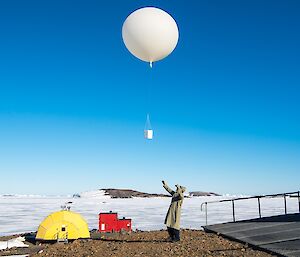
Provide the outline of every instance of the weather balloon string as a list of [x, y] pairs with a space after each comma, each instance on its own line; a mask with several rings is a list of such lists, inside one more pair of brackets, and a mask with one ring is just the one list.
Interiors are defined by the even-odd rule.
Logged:
[[144, 138], [150, 140], [154, 139], [153, 138], [153, 130], [151, 125], [150, 116], [151, 109], [152, 105], [151, 104], [152, 92], [153, 74], [153, 64], [154, 63], [150, 62], [150, 68], [148, 72], [149, 75], [147, 77], [147, 96], [146, 94], [147, 102], [147, 114], [145, 126], [144, 131]]

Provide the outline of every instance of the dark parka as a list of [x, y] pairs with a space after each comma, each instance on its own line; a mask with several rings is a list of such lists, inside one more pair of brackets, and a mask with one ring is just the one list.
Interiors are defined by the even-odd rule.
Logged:
[[170, 227], [175, 229], [180, 230], [181, 207], [183, 202], [184, 197], [183, 193], [185, 192], [186, 188], [178, 185], [176, 185], [177, 189], [176, 192], [169, 188], [167, 184], [165, 183], [164, 182], [163, 186], [166, 190], [167, 191], [171, 194], [172, 198], [170, 206], [165, 219], [165, 223], [167, 227]]

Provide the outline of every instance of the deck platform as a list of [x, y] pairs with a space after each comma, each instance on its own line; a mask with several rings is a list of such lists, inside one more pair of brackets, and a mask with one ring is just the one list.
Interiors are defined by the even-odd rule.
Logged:
[[247, 244], [276, 254], [280, 256], [295, 257], [300, 257], [300, 214], [289, 214], [285, 215], [275, 216], [248, 220], [205, 226], [203, 227], [205, 231], [219, 234], [223, 236], [240, 242], [247, 243]]

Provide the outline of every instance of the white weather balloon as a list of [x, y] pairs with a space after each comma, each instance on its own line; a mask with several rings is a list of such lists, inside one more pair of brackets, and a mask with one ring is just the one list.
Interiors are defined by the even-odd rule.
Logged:
[[162, 10], [154, 7], [145, 7], [135, 11], [128, 16], [123, 25], [122, 32], [123, 41], [127, 48], [133, 55], [142, 60], [150, 63], [151, 67], [153, 62], [158, 61], [169, 55], [175, 48], [177, 44], [179, 36], [179, 33], [177, 25], [174, 19], [169, 14]]

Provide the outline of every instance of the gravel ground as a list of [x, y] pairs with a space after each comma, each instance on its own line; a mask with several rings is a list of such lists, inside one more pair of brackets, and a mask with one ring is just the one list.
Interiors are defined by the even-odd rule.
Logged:
[[30, 256], [40, 257], [49, 256], [69, 257], [108, 256], [118, 257], [137, 256], [145, 256], [149, 257], [154, 256], [164, 257], [175, 256], [189, 257], [212, 256], [220, 256], [267, 257], [273, 255], [260, 251], [256, 250], [239, 243], [225, 239], [217, 235], [203, 232], [198, 230], [183, 230], [181, 233], [181, 241], [176, 243], [168, 242], [167, 238], [168, 236], [166, 231], [136, 232], [124, 235], [119, 234], [109, 235], [100, 235], [95, 233], [91, 236], [98, 239], [80, 240], [76, 240], [68, 244], [59, 243], [51, 244], [41, 244], [37, 245], [31, 244], [28, 249], [12, 249], [9, 251], [0, 251], [0, 256], [6, 255], [30, 253]]

